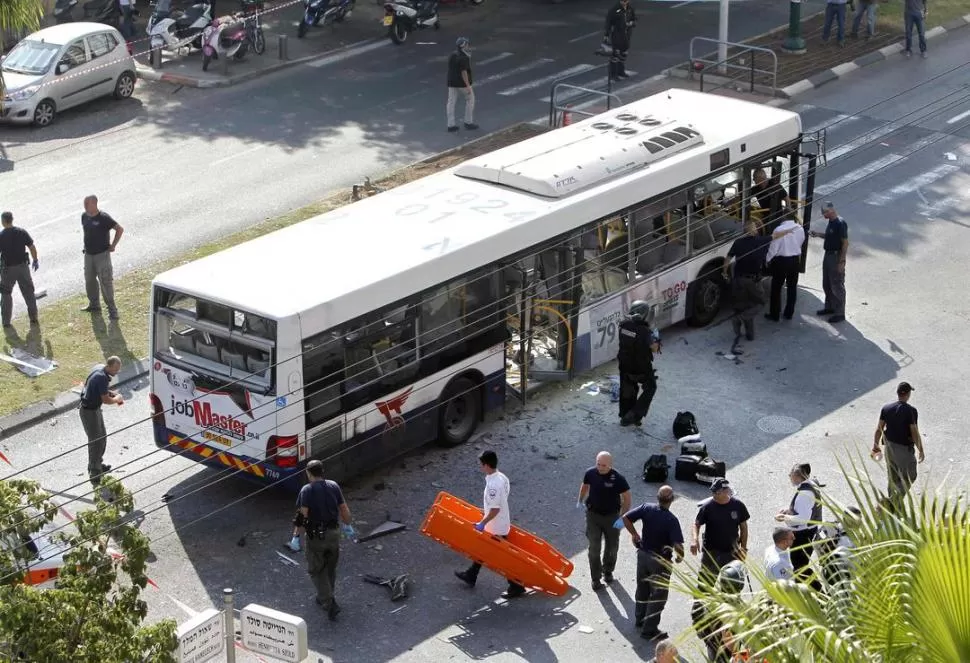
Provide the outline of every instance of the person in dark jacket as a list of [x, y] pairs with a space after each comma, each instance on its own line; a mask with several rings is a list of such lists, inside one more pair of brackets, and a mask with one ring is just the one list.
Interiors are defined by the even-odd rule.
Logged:
[[611, 53], [609, 65], [609, 75], [612, 80], [628, 78], [625, 67], [625, 63], [630, 43], [630, 37], [636, 22], [635, 12], [629, 0], [620, 0], [607, 12], [605, 35], [611, 46]]
[[656, 377], [652, 362], [654, 353], [659, 351], [659, 334], [651, 328], [649, 317], [652, 307], [646, 302], [637, 300], [630, 305], [628, 317], [619, 324], [619, 344], [618, 359], [620, 376], [619, 415], [623, 426], [634, 424], [639, 426], [647, 413], [657, 388]]

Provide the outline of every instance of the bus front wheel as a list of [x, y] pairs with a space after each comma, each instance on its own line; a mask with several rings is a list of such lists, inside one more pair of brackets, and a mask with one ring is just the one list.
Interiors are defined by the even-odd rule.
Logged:
[[687, 321], [690, 326], [697, 327], [702, 327], [712, 323], [720, 309], [723, 298], [722, 285], [715, 274], [711, 273], [699, 279], [690, 285], [688, 296], [688, 302]]
[[481, 398], [479, 385], [467, 378], [458, 378], [448, 386], [439, 403], [438, 444], [445, 447], [452, 447], [463, 443], [469, 439], [476, 429], [481, 416]]

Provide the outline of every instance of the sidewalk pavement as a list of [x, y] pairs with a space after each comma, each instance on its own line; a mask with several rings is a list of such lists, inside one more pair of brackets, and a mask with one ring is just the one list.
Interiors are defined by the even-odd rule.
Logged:
[[[230, 86], [300, 64], [330, 56], [336, 60], [368, 50], [368, 46], [388, 39], [386, 29], [380, 24], [384, 13], [383, 4], [372, 0], [358, 0], [351, 16], [342, 22], [321, 27], [311, 27], [303, 39], [297, 38], [297, 26], [304, 12], [303, 0], [282, 0], [274, 3], [267, 3], [262, 20], [267, 47], [263, 55], [250, 52], [243, 61], [231, 61], [225, 73], [223, 62], [215, 61], [206, 72], [202, 72], [201, 53], [194, 49], [178, 57], [163, 50], [161, 67], [156, 70], [151, 67], [149, 47], [141, 27], [139, 40], [134, 45], [138, 76], [146, 80], [168, 82], [189, 87], [208, 88]], [[467, 3], [441, 5], [440, 10], [449, 27], [471, 21], [480, 21], [497, 11], [497, 3], [478, 5]], [[279, 58], [279, 35], [286, 35], [286, 59]], [[217, 4], [220, 15], [231, 6], [235, 11], [237, 6], [222, 1]]]
[[[802, 20], [802, 34], [807, 50], [800, 54], [787, 53], [782, 46], [788, 34], [788, 26], [783, 26], [745, 41], [744, 45], [768, 50], [746, 52], [744, 48], [732, 47], [727, 55], [733, 65], [726, 76], [705, 74], [705, 82], [710, 79], [711, 85], [750, 86], [753, 77], [755, 91], [785, 99], [828, 83], [859, 69], [902, 52], [904, 37], [901, 31], [878, 23], [876, 35], [866, 40], [864, 23], [857, 38], [851, 38], [852, 16], [847, 17], [845, 46], [841, 48], [837, 42], [834, 25], [828, 43], [821, 40], [824, 14], [820, 13]], [[697, 64], [688, 62], [667, 72], [671, 77], [699, 79], [699, 67], [712, 68], [717, 59], [709, 53], [694, 53], [695, 60], [703, 59], [705, 63]], [[970, 25], [970, 13], [945, 25], [926, 30], [926, 37], [928, 41]], [[777, 57], [777, 81], [769, 73], [773, 68]], [[931, 44], [927, 53], [933, 53]]]

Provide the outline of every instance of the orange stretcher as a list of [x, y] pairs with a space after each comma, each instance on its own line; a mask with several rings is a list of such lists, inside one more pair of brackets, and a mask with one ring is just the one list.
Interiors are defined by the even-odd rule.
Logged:
[[572, 562], [545, 541], [531, 533], [513, 525], [506, 538], [475, 530], [473, 525], [483, 519], [483, 512], [474, 506], [446, 492], [442, 491], [438, 494], [421, 527], [421, 533], [520, 585], [556, 596], [564, 596], [569, 586], [565, 579], [569, 577], [574, 568]]

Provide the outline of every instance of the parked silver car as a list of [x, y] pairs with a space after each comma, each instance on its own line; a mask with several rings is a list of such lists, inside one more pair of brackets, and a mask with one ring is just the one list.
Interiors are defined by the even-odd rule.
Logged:
[[0, 120], [17, 123], [31, 123], [41, 127], [49, 125], [60, 111], [110, 94], [122, 100], [132, 95], [136, 83], [135, 63], [121, 34], [114, 28], [103, 24], [79, 22], [51, 26], [32, 34], [21, 41], [2, 59], [1, 67], [6, 88]]

